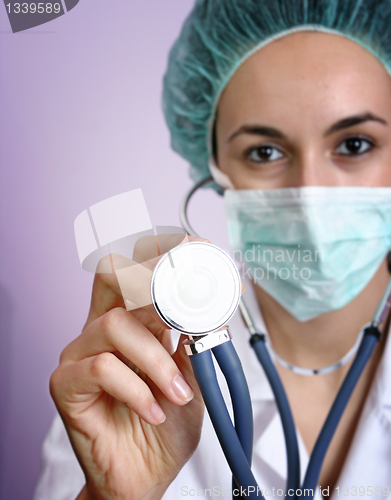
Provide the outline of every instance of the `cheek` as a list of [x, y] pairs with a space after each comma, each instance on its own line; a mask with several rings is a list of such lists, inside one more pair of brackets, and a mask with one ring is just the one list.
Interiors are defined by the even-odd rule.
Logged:
[[370, 181], [370, 185], [374, 186], [378, 186], [391, 187], [391, 144], [389, 147], [384, 149], [379, 155], [377, 161], [374, 161], [368, 174], [368, 177]]
[[289, 187], [297, 184], [297, 179], [292, 178], [292, 174], [295, 175], [294, 171], [287, 172], [284, 167], [276, 168], [276, 167], [263, 170], [251, 169], [245, 166], [242, 161], [222, 156], [219, 165], [220, 170], [226, 174], [230, 179], [235, 189], [277, 189], [285, 187]]
[[227, 151], [217, 145], [217, 153], [218, 167], [222, 172], [228, 176], [233, 185], [235, 189], [249, 189], [253, 188], [245, 172], [243, 172], [243, 167], [240, 161], [233, 159], [227, 155]]
[[387, 147], [388, 146], [382, 145], [371, 159], [356, 163], [352, 163], [348, 165], [343, 164], [337, 164], [337, 166], [339, 184], [345, 185], [373, 187], [391, 187], [391, 145]]

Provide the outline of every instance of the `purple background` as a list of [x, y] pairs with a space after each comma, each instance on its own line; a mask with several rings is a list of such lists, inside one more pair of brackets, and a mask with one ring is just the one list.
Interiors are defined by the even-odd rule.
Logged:
[[[0, 5], [0, 369], [0, 498], [6, 500], [23, 500], [31, 498], [39, 471], [41, 443], [56, 410], [48, 392], [48, 381], [63, 347], [80, 332], [87, 315], [93, 276], [80, 268], [74, 239], [73, 222], [76, 216], [90, 205], [122, 192], [141, 187], [154, 225], [179, 225], [178, 207], [184, 191], [191, 185], [186, 162], [169, 149], [169, 137], [161, 110], [161, 87], [169, 50], [194, 0], [82, 0], [72, 11], [50, 22], [27, 31], [13, 34], [4, 7]], [[210, 190], [200, 194], [192, 205], [191, 213], [194, 224], [202, 235], [226, 249], [226, 240], [222, 200]]]

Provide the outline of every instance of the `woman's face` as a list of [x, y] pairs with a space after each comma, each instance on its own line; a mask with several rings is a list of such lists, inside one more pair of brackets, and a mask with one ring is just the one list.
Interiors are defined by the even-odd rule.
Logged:
[[344, 37], [331, 34], [302, 32], [286, 36], [259, 50], [241, 65], [227, 85], [219, 102], [216, 125], [217, 163], [221, 170], [229, 176], [236, 189], [268, 189], [314, 185], [337, 186], [391, 186], [391, 78], [378, 60], [358, 44]]

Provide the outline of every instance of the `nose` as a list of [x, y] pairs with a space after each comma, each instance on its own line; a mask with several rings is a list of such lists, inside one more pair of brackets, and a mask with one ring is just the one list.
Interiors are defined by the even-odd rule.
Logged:
[[340, 181], [337, 169], [327, 159], [321, 151], [319, 151], [315, 148], [309, 148], [301, 152], [298, 156], [295, 167], [295, 174], [296, 180], [295, 184], [298, 186], [335, 186], [340, 184]]

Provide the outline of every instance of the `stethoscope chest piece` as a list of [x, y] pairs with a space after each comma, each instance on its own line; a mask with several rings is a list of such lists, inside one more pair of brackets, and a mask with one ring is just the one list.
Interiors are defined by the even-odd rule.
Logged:
[[169, 327], [178, 331], [192, 335], [204, 335], [218, 330], [225, 325], [234, 313], [239, 303], [241, 291], [241, 282], [238, 270], [230, 257], [222, 250], [212, 244], [201, 242], [192, 242], [179, 245], [165, 254], [159, 261], [154, 270], [151, 281], [151, 291], [152, 301], [157, 312], [161, 318]]

